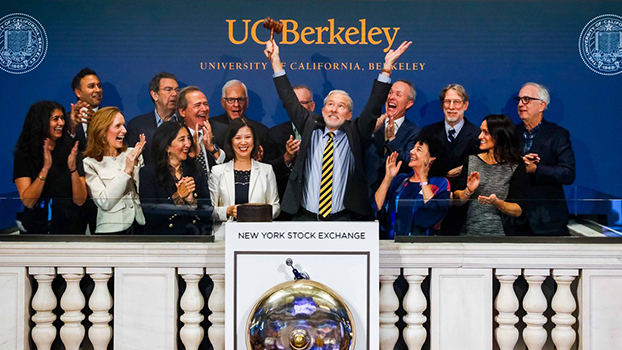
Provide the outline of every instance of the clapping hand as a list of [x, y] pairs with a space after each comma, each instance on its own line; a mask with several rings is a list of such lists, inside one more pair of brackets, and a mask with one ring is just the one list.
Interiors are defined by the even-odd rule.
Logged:
[[389, 179], [393, 179], [398, 173], [402, 163], [402, 161], [396, 162], [398, 156], [398, 152], [392, 152], [387, 158], [386, 163], [385, 170], [385, 177], [388, 177]]
[[78, 150], [78, 145], [79, 141], [76, 141], [68, 157], [68, 167], [71, 173], [73, 173], [76, 169], [76, 161]]
[[387, 113], [383, 114], [376, 120], [375, 130], [374, 128], [374, 133], [376, 133], [381, 127], [384, 123], [384, 122], [387, 117]]
[[48, 138], [47, 137], [44, 141], [43, 150], [44, 160], [43, 169], [48, 170], [51, 168], [52, 164], [52, 157], [51, 152], [53, 149]]
[[187, 176], [188, 177], [183, 177], [177, 185], [177, 190], [179, 197], [185, 199], [183, 200], [190, 203], [193, 199], [193, 194], [196, 188], [194, 178]]
[[132, 176], [135, 166], [139, 165], [139, 158], [143, 150], [146, 143], [145, 135], [140, 133], [139, 140], [136, 144], [134, 148], [128, 154], [126, 158], [126, 162], [125, 171], [128, 175]]
[[284, 159], [286, 163], [286, 164], [290, 164], [294, 159], [300, 148], [300, 140], [294, 139], [292, 135], [290, 135], [289, 139], [286, 143], [286, 151], [284, 155]]
[[498, 200], [497, 196], [494, 194], [489, 195], [491, 196], [484, 196], [482, 195], [478, 196], [478, 200], [480, 203], [492, 205], [493, 204]]
[[480, 174], [476, 171], [474, 171], [468, 176], [467, 181], [467, 188], [471, 193], [475, 191], [478, 187], [480, 183]]
[[71, 106], [70, 125], [70, 129], [71, 133], [75, 133], [75, 127], [81, 123], [90, 124], [91, 121], [94, 114], [92, 107], [87, 103], [83, 101], [79, 101], [74, 104], [72, 102]]

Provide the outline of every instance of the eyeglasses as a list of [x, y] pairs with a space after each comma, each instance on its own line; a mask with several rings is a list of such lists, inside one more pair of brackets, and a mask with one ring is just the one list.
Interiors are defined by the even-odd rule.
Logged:
[[171, 93], [173, 91], [177, 92], [178, 94], [180, 90], [179, 88], [166, 87], [166, 88], [159, 89], [164, 91], [166, 91], [164, 92]]
[[226, 97], [222, 99], [226, 102], [226, 103], [231, 105], [235, 103], [236, 102], [239, 104], [241, 104], [245, 102], [248, 98], [246, 97], [232, 98], [228, 98]]
[[464, 103], [463, 100], [444, 100], [443, 103], [446, 107], [450, 107], [452, 103], [456, 108], [460, 108], [463, 104]]
[[530, 103], [530, 101], [543, 101], [540, 99], [527, 96], [519, 96], [513, 98], [516, 104], [519, 104], [519, 102], [523, 102], [524, 105], [526, 105]]

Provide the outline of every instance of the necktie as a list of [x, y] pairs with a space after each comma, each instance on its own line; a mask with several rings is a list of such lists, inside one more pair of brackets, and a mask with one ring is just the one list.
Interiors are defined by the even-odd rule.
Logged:
[[450, 129], [448, 134], [448, 138], [449, 142], [453, 142], [455, 139], [456, 131], [454, 129]]
[[[199, 150], [197, 157], [197, 161], [200, 167], [200, 169], [204, 171], [207, 176], [209, 176], [208, 165], [204, 155], [203, 149], [201, 145], [200, 144], [198, 148]], [[201, 140], [202, 136], [200, 132], [199, 136], [199, 140]]]
[[330, 132], [327, 134], [329, 138], [326, 144], [323, 154], [322, 170], [319, 201], [319, 214], [324, 218], [330, 214], [332, 209], [332, 193], [333, 171], [334, 132]]

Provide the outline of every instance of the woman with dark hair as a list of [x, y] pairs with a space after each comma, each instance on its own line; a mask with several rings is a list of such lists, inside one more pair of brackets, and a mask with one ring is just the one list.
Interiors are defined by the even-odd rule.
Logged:
[[[485, 118], [480, 127], [481, 131], [479, 137], [481, 154], [468, 156], [461, 175], [461, 183], [466, 189], [454, 191], [454, 198], [459, 206], [470, 201], [466, 223], [463, 234], [471, 236], [499, 236], [512, 234], [517, 225], [512, 225], [512, 220], [521, 216], [522, 209], [519, 203], [526, 179], [526, 169], [519, 152], [518, 140], [515, 134], [515, 128], [511, 120], [506, 115], [490, 115]], [[473, 196], [476, 200], [469, 201]]]
[[407, 174], [403, 173], [398, 174], [402, 161], [396, 162], [398, 152], [394, 152], [387, 158], [385, 176], [374, 196], [372, 206], [380, 223], [380, 227], [382, 238], [392, 239], [397, 235], [427, 235], [435, 233], [440, 228], [440, 224], [446, 213], [449, 206], [450, 193], [449, 182], [443, 177], [447, 170], [446, 161], [446, 153], [440, 141], [433, 136], [420, 138], [410, 153], [410, 159], [408, 166], [413, 170]]
[[[209, 179], [209, 186], [211, 197], [214, 207], [214, 219], [221, 222], [237, 219], [237, 208], [238, 204], [254, 203], [271, 204], [273, 218], [279, 215], [280, 207], [275, 175], [271, 165], [258, 162], [253, 159], [259, 151], [259, 141], [255, 134], [253, 127], [242, 118], [232, 120], [227, 131], [224, 147], [224, 151], [231, 160], [225, 164], [214, 166]], [[224, 238], [224, 226], [215, 229], [217, 239]]]
[[87, 194], [81, 156], [78, 155], [78, 141], [74, 143], [68, 132], [69, 124], [65, 122], [65, 110], [59, 103], [51, 101], [40, 101], [31, 106], [25, 119], [23, 128], [14, 151], [14, 171], [13, 178], [25, 208], [22, 218], [24, 233], [55, 233], [78, 234], [84, 233], [79, 207], [86, 201]]
[[147, 222], [145, 229], [145, 234], [188, 235], [211, 234], [212, 221], [207, 180], [205, 173], [196, 166], [194, 157], [189, 156], [195, 145], [189, 129], [184, 125], [174, 121], [170, 121], [161, 125], [154, 134], [150, 153], [153, 161], [140, 171], [140, 196]]
[[145, 137], [143, 133], [134, 148], [129, 148], [124, 142], [126, 132], [124, 117], [116, 107], [105, 107], [95, 113], [87, 130], [88, 140], [84, 162], [87, 186], [92, 198], [98, 208], [95, 233], [116, 234], [134, 234], [138, 228], [135, 224], [144, 225], [145, 221], [137, 191], [139, 180], [139, 172], [143, 165], [141, 153], [145, 143]]

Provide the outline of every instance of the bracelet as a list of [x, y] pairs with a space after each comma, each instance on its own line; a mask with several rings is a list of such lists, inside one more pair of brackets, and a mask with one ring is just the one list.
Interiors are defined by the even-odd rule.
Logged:
[[384, 73], [392, 74], [390, 73], [392, 73], [392, 69], [387, 69], [383, 68], [382, 71]]
[[469, 187], [465, 188], [464, 193], [467, 197], [469, 197], [474, 193], [472, 192], [467, 188]]
[[428, 184], [427, 180], [426, 182], [420, 182], [420, 186], [422, 187], [428, 185]]
[[43, 177], [40, 175], [38, 175], [37, 178], [42, 181], [45, 181], [47, 177]]
[[74, 170], [70, 170], [70, 173], [73, 173], [77, 171], [77, 166]]

